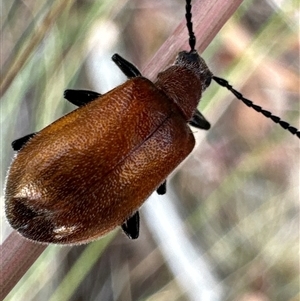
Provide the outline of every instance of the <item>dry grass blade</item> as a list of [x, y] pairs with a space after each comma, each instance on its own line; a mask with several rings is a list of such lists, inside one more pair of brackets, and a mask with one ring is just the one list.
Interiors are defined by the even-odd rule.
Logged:
[[[169, 196], [172, 186], [177, 197], [171, 200], [177, 214], [177, 224], [163, 208], [169, 208], [164, 198], [159, 199], [162, 209], [157, 218], [146, 219], [148, 204], [141, 211], [142, 222], [140, 238], [133, 243], [117, 231], [113, 240], [100, 240], [94, 244], [70, 248], [50, 246], [35, 263], [45, 246], [30, 243], [14, 232], [1, 245], [1, 300], [6, 295], [5, 301], [48, 300], [59, 297], [74, 300], [192, 300], [192, 295], [184, 285], [190, 278], [177, 269], [173, 269], [174, 263], [179, 268], [176, 247], [171, 243], [165, 230], [169, 229], [178, 239], [183, 232], [198, 257], [207, 262], [220, 287], [225, 288], [222, 300], [292, 300], [299, 296], [299, 232], [297, 227], [299, 219], [299, 145], [297, 139], [241, 104], [226, 91], [213, 84], [204, 93], [199, 108], [213, 126], [208, 132], [194, 130], [199, 145], [168, 185]], [[7, 2], [3, 4], [4, 14], [2, 33], [2, 58], [1, 107], [1, 186], [13, 154], [10, 145], [11, 140], [39, 130], [75, 107], [63, 101], [63, 90], [67, 88], [96, 90], [101, 93], [105, 92], [105, 80], [111, 80], [111, 87], [118, 85], [115, 81], [120, 72], [109, 59], [115, 51], [137, 65], [144, 76], [154, 79], [157, 73], [172, 62], [178, 51], [189, 49], [187, 30], [185, 26], [183, 1], [124, 0], [98, 1], [55, 1], [44, 4], [33, 0]], [[216, 0], [194, 0], [193, 5], [193, 22], [197, 43], [196, 47], [203, 55], [214, 74], [225, 78], [248, 98], [296, 125], [299, 119], [299, 40], [295, 1], [244, 1], [235, 15], [227, 21], [242, 1]], [[201, 271], [199, 261], [188, 262], [192, 259], [186, 254], [186, 260], [193, 269]], [[3, 221], [3, 235], [10, 231]], [[192, 279], [196, 286], [199, 279]], [[220, 34], [214, 37], [224, 24]]]

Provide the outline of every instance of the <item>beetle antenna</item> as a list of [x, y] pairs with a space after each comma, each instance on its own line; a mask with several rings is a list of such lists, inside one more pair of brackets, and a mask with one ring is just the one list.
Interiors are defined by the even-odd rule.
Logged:
[[193, 30], [192, 16], [191, 9], [192, 9], [191, 0], [186, 0], [186, 13], [185, 15], [187, 24], [186, 22], [186, 24], [189, 34], [189, 44], [191, 49], [190, 52], [194, 51], [196, 42], [196, 38], [194, 33]]
[[232, 87], [227, 80], [215, 76], [211, 77], [221, 86], [225, 87], [226, 88], [230, 91], [240, 100], [249, 107], [262, 114], [266, 117], [271, 119], [273, 122], [277, 123], [283, 128], [299, 138], [300, 138], [300, 131], [296, 128], [292, 126], [287, 122], [282, 120], [277, 116], [274, 115], [270, 112], [257, 105], [254, 104], [251, 100], [247, 99], [239, 92]]

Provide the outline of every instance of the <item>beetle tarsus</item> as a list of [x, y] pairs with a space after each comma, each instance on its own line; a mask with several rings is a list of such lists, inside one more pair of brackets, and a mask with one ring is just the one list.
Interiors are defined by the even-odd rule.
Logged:
[[200, 112], [199, 110], [196, 110], [194, 114], [189, 122], [190, 125], [199, 129], [208, 130], [210, 129], [210, 124]]
[[128, 78], [139, 77], [137, 76], [142, 76], [139, 70], [131, 63], [123, 58], [119, 55], [118, 54], [114, 54], [112, 57], [112, 59], [114, 62]]
[[12, 142], [11, 144], [14, 151], [19, 151], [32, 137], [36, 135], [36, 133], [32, 133], [30, 134], [29, 134], [23, 137], [17, 139]]
[[137, 210], [135, 213], [122, 224], [121, 227], [124, 233], [131, 239], [137, 239], [139, 236], [139, 226], [140, 222], [139, 213]]
[[98, 93], [93, 91], [85, 90], [78, 90], [68, 89], [64, 91], [64, 98], [66, 99], [73, 104], [79, 107], [80, 107], [96, 99], [102, 95]]
[[158, 194], [159, 195], [164, 195], [166, 192], [166, 179], [157, 189], [156, 191]]

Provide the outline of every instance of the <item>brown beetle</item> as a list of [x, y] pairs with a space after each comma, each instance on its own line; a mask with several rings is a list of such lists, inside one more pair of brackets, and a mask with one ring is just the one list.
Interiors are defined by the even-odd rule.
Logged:
[[180, 52], [173, 66], [158, 74], [157, 79], [154, 83], [141, 76], [137, 68], [118, 55], [113, 55], [113, 60], [129, 79], [122, 85], [103, 95], [91, 91], [65, 90], [65, 98], [80, 108], [61, 118], [39, 132], [28, 135], [13, 142], [13, 147], [18, 153], [8, 172], [5, 194], [5, 205], [7, 218], [12, 227], [25, 237], [39, 242], [69, 244], [89, 242], [107, 233], [119, 225], [130, 238], [137, 238], [139, 234], [139, 208], [154, 190], [163, 195], [166, 191], [166, 178], [180, 162], [184, 160], [193, 149], [195, 142], [188, 123], [198, 128], [207, 130], [211, 126], [197, 109], [201, 95], [213, 79], [233, 92], [237, 98], [299, 137], [299, 131], [277, 117], [246, 99], [229, 85], [227, 81], [214, 76], [194, 48], [196, 40], [192, 29], [191, 14], [191, 1], [187, 1], [186, 11], [187, 25], [190, 37], [189, 43], [192, 50]]

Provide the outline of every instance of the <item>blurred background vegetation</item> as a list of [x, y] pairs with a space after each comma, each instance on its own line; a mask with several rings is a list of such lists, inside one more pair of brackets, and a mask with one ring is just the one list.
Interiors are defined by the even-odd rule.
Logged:
[[[212, 129], [206, 133], [193, 129], [198, 140], [196, 150], [174, 175], [168, 186], [170, 193], [165, 197], [149, 199], [141, 211], [142, 220], [140, 238], [136, 241], [130, 241], [118, 230], [105, 238], [85, 246], [69, 247], [49, 246], [5, 300], [156, 300], [241, 300], [245, 301], [286, 300], [299, 300], [299, 144], [298, 139], [242, 104], [225, 90], [213, 83], [204, 95], [199, 108], [212, 124]], [[13, 155], [10, 144], [12, 140], [40, 129], [75, 108], [61, 97], [65, 88], [91, 89], [103, 93], [123, 82], [125, 78], [109, 58], [117, 52], [142, 69], [182, 19], [184, 12], [183, 1], [160, 0], [60, 1], [24, 1], [2, 1], [1, 32], [1, 181], [2, 189], [6, 172]], [[214, 73], [227, 79], [248, 98], [299, 128], [299, 6], [296, 1], [281, 0], [246, 0], [202, 55]], [[2, 239], [10, 232], [1, 207]]]

